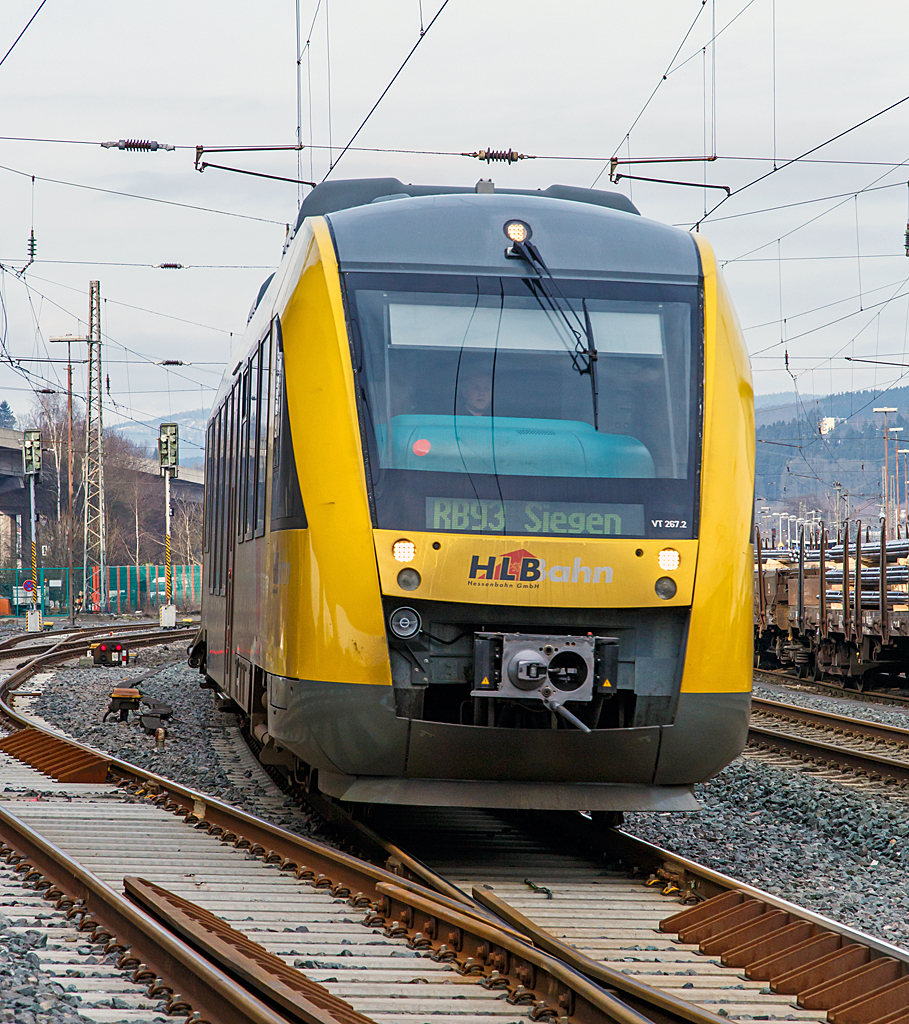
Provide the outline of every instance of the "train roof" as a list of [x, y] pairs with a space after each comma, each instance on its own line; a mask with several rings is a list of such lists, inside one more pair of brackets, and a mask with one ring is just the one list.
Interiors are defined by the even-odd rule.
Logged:
[[[453, 195], [480, 192], [480, 185], [471, 187], [406, 184], [393, 177], [328, 181], [318, 184], [302, 203], [296, 223], [297, 229], [306, 217], [318, 216], [394, 198]], [[527, 196], [565, 200], [608, 208], [638, 215], [639, 211], [627, 197], [620, 193], [565, 185], [555, 184], [541, 190], [529, 190], [494, 188], [496, 194]], [[481, 183], [488, 188], [492, 183]]]
[[690, 233], [617, 208], [556, 198], [542, 193], [478, 193], [466, 190], [460, 193], [405, 197], [346, 208], [324, 215], [329, 224], [341, 272], [401, 272], [472, 275], [525, 276], [529, 269], [523, 260], [509, 258], [505, 225], [512, 220], [521, 220], [531, 229], [533, 242], [551, 272], [561, 277], [697, 285], [702, 271], [696, 243]]

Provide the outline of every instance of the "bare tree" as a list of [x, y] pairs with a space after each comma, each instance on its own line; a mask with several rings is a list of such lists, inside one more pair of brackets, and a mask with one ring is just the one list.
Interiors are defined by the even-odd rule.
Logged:
[[200, 564], [202, 557], [203, 506], [201, 502], [185, 501], [173, 502], [172, 531], [174, 552], [182, 563], [188, 565]]

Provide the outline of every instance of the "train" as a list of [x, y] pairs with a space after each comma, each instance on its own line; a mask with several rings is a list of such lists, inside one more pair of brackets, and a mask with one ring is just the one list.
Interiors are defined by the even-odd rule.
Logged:
[[909, 668], [909, 536], [888, 539], [885, 521], [880, 536], [873, 539], [868, 527], [854, 521], [851, 541], [849, 524], [830, 537], [826, 528], [819, 529], [816, 537], [803, 537], [790, 549], [765, 548], [756, 532], [754, 582], [754, 661], [756, 668], [788, 670], [797, 676], [861, 691], [885, 684], [907, 686]]
[[309, 791], [349, 806], [382, 803], [585, 811], [593, 814], [697, 809], [693, 788], [732, 761], [746, 743], [752, 672], [753, 395], [748, 355], [715, 255], [705, 237], [649, 220], [621, 193], [560, 185], [535, 190], [406, 184], [395, 178], [324, 181], [305, 198], [278, 270], [262, 284], [217, 393], [207, 428], [203, 619], [189, 661], [242, 712], [264, 758]]

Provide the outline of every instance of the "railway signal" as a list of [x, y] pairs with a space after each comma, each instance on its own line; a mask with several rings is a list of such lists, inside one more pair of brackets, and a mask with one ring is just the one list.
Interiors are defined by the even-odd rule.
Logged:
[[23, 458], [25, 476], [29, 477], [30, 495], [30, 529], [32, 578], [31, 597], [34, 608], [27, 613], [27, 630], [32, 631], [41, 631], [40, 614], [37, 609], [38, 595], [37, 551], [37, 519], [35, 503], [35, 483], [41, 471], [41, 430], [25, 430], [24, 435]]
[[165, 605], [161, 607], [159, 614], [161, 627], [176, 627], [176, 610], [172, 600], [171, 527], [171, 504], [170, 491], [171, 479], [178, 474], [179, 458], [179, 438], [178, 425], [174, 423], [161, 423], [159, 430], [159, 456], [160, 470], [165, 479]]

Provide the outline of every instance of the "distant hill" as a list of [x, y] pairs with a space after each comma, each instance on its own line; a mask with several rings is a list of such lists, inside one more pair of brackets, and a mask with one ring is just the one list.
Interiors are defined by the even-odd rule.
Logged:
[[[779, 392], [763, 395], [755, 395], [754, 400], [756, 410], [771, 407], [792, 405], [795, 400], [795, 394], [791, 391]], [[813, 395], [803, 395], [802, 398], [812, 400], [824, 397], [824, 396], [811, 394]]]
[[901, 387], [882, 392], [877, 389], [847, 392], [831, 395], [806, 395], [796, 396], [791, 392], [755, 397], [756, 422], [758, 426], [793, 420], [812, 422], [816, 430], [818, 422], [825, 417], [834, 417], [838, 419], [866, 420], [874, 418], [873, 407], [895, 407], [904, 413], [909, 412], [909, 387]]
[[[756, 409], [756, 495], [763, 501], [780, 502], [789, 507], [799, 502], [832, 514], [837, 482], [850, 496], [850, 508], [855, 514], [876, 515], [881, 499], [884, 458], [883, 417], [872, 412], [875, 407], [891, 407], [898, 411], [889, 416], [888, 424], [902, 447], [909, 447], [909, 386], [884, 391], [866, 390], [823, 396], [804, 396], [799, 403], [789, 394], [787, 403], [769, 404]], [[904, 462], [901, 458], [898, 484], [894, 463], [895, 441], [891, 441], [889, 467], [893, 490], [902, 494], [906, 491]], [[826, 432], [821, 434], [821, 422], [828, 418], [834, 420], [824, 424]], [[776, 399], [783, 396], [761, 396], [768, 399]]]

